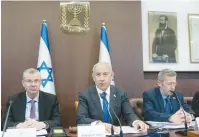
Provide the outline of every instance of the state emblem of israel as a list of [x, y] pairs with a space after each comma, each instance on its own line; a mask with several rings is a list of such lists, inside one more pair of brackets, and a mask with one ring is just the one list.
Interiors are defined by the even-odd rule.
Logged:
[[90, 6], [89, 2], [62, 2], [60, 3], [61, 15], [61, 24], [60, 26], [63, 32], [66, 33], [84, 33], [89, 31], [90, 30], [89, 25], [89, 16]]

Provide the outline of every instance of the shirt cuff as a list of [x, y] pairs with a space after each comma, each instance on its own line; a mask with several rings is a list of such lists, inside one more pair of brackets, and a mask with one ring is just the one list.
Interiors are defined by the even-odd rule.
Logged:
[[47, 122], [43, 121], [46, 126], [44, 129], [48, 129], [49, 128], [49, 124]]
[[95, 126], [96, 125], [100, 122], [102, 121], [95, 121], [91, 123], [91, 126]]

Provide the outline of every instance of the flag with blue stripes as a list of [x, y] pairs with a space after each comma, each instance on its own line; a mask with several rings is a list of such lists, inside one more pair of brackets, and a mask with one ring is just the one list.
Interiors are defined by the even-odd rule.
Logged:
[[[99, 62], [104, 62], [109, 63], [112, 68], [111, 62], [110, 53], [110, 51], [108, 42], [108, 38], [105, 25], [103, 22], [101, 29], [101, 36], [100, 47], [99, 58]], [[111, 85], [115, 85], [114, 78], [112, 78]]]
[[55, 88], [54, 81], [52, 65], [51, 59], [50, 44], [49, 46], [48, 32], [47, 25], [45, 20], [43, 20], [41, 30], [40, 45], [39, 50], [38, 61], [37, 68], [39, 72], [40, 70], [42, 81], [42, 83], [40, 89], [42, 91], [53, 94], [57, 94], [55, 92]]

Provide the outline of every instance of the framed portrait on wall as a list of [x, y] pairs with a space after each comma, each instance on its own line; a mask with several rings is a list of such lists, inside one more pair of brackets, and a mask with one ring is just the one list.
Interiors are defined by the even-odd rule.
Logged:
[[199, 63], [199, 14], [188, 14], [188, 26], [189, 40], [189, 44], [190, 58], [190, 62], [193, 63]]
[[177, 37], [178, 39], [177, 32], [177, 14], [174, 12], [162, 12], [152, 11], [148, 11], [148, 34], [149, 40], [148, 38], [149, 52], [149, 63], [161, 63], [159, 64], [166, 63], [178, 63], [178, 42]]
[[198, 15], [194, 14], [187, 14], [190, 13], [195, 13], [199, 14], [199, 9], [194, 2], [190, 5], [186, 3], [181, 2], [181, 1], [169, 3], [166, 0], [165, 2], [161, 1], [142, 1], [142, 36], [143, 70], [145, 72], [156, 72], [166, 68], [171, 69], [178, 72], [188, 72], [192, 71], [195, 72], [199, 72], [199, 53], [198, 55], [199, 47], [199, 20]]

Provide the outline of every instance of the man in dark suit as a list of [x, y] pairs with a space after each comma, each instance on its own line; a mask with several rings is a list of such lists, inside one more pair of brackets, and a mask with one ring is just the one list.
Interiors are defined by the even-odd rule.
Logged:
[[[144, 115], [144, 119], [147, 121], [157, 121], [166, 122], [168, 121], [181, 124], [185, 121], [185, 117], [183, 113], [183, 111], [185, 111], [186, 117], [187, 122], [191, 122], [193, 118], [191, 114], [193, 114], [194, 113], [184, 101], [184, 99], [183, 95], [179, 92], [175, 90], [175, 87], [177, 83], [176, 80], [176, 72], [169, 69], [164, 69], [158, 73], [158, 86], [160, 87], [156, 87], [150, 90], [143, 93], [143, 103]], [[176, 95], [178, 96], [178, 97], [183, 108], [180, 108], [180, 105], [177, 99]], [[177, 94], [175, 95], [173, 92]]]
[[11, 108], [8, 119], [8, 123], [7, 127], [11, 127], [16, 126], [16, 128], [36, 128], [37, 130], [44, 129], [48, 129], [48, 132], [51, 127], [59, 126], [60, 124], [60, 117], [58, 103], [55, 95], [54, 95], [40, 91], [41, 80], [41, 76], [40, 72], [33, 68], [28, 68], [30, 69], [25, 70], [23, 74], [22, 84], [26, 91], [22, 92], [21, 92], [9, 97], [6, 111], [4, 115], [4, 122], [6, 116], [10, 100], [14, 100], [11, 106]]
[[199, 103], [199, 91], [198, 91], [194, 94], [192, 102], [192, 108], [195, 113], [195, 116], [198, 117], [199, 117], [199, 105], [198, 107]]
[[152, 45], [152, 53], [154, 58], [158, 56], [162, 56], [166, 61], [166, 58], [168, 58], [168, 62], [171, 63], [176, 63], [176, 59], [175, 52], [177, 46], [177, 42], [176, 37], [174, 30], [171, 29], [168, 25], [168, 17], [165, 15], [160, 15], [159, 20], [159, 28], [156, 30], [154, 39]]
[[[88, 87], [85, 91], [81, 92], [79, 96], [79, 102], [77, 112], [77, 124], [89, 124], [94, 125], [99, 124], [104, 125], [107, 132], [110, 132], [111, 126], [109, 123], [113, 123], [113, 125], [119, 125], [119, 124], [116, 117], [115, 118], [114, 111], [116, 114], [119, 119], [122, 115], [123, 116], [129, 126], [133, 126], [137, 128], [141, 128], [141, 129], [145, 130], [149, 127], [144, 122], [139, 120], [135, 113], [133, 112], [131, 107], [128, 101], [128, 98], [126, 93], [120, 89], [114, 86], [110, 85], [112, 80], [113, 74], [111, 67], [108, 63], [105, 63], [101, 62], [103, 63], [98, 63], [93, 67], [93, 71], [92, 76], [94, 81], [96, 85]], [[105, 110], [108, 109], [108, 105], [110, 109], [108, 110], [110, 114]], [[111, 120], [110, 115], [112, 116], [113, 121], [111, 122]], [[105, 97], [103, 96], [105, 93]], [[112, 110], [113, 108], [114, 112]], [[103, 102], [106, 101], [105, 103]]]

